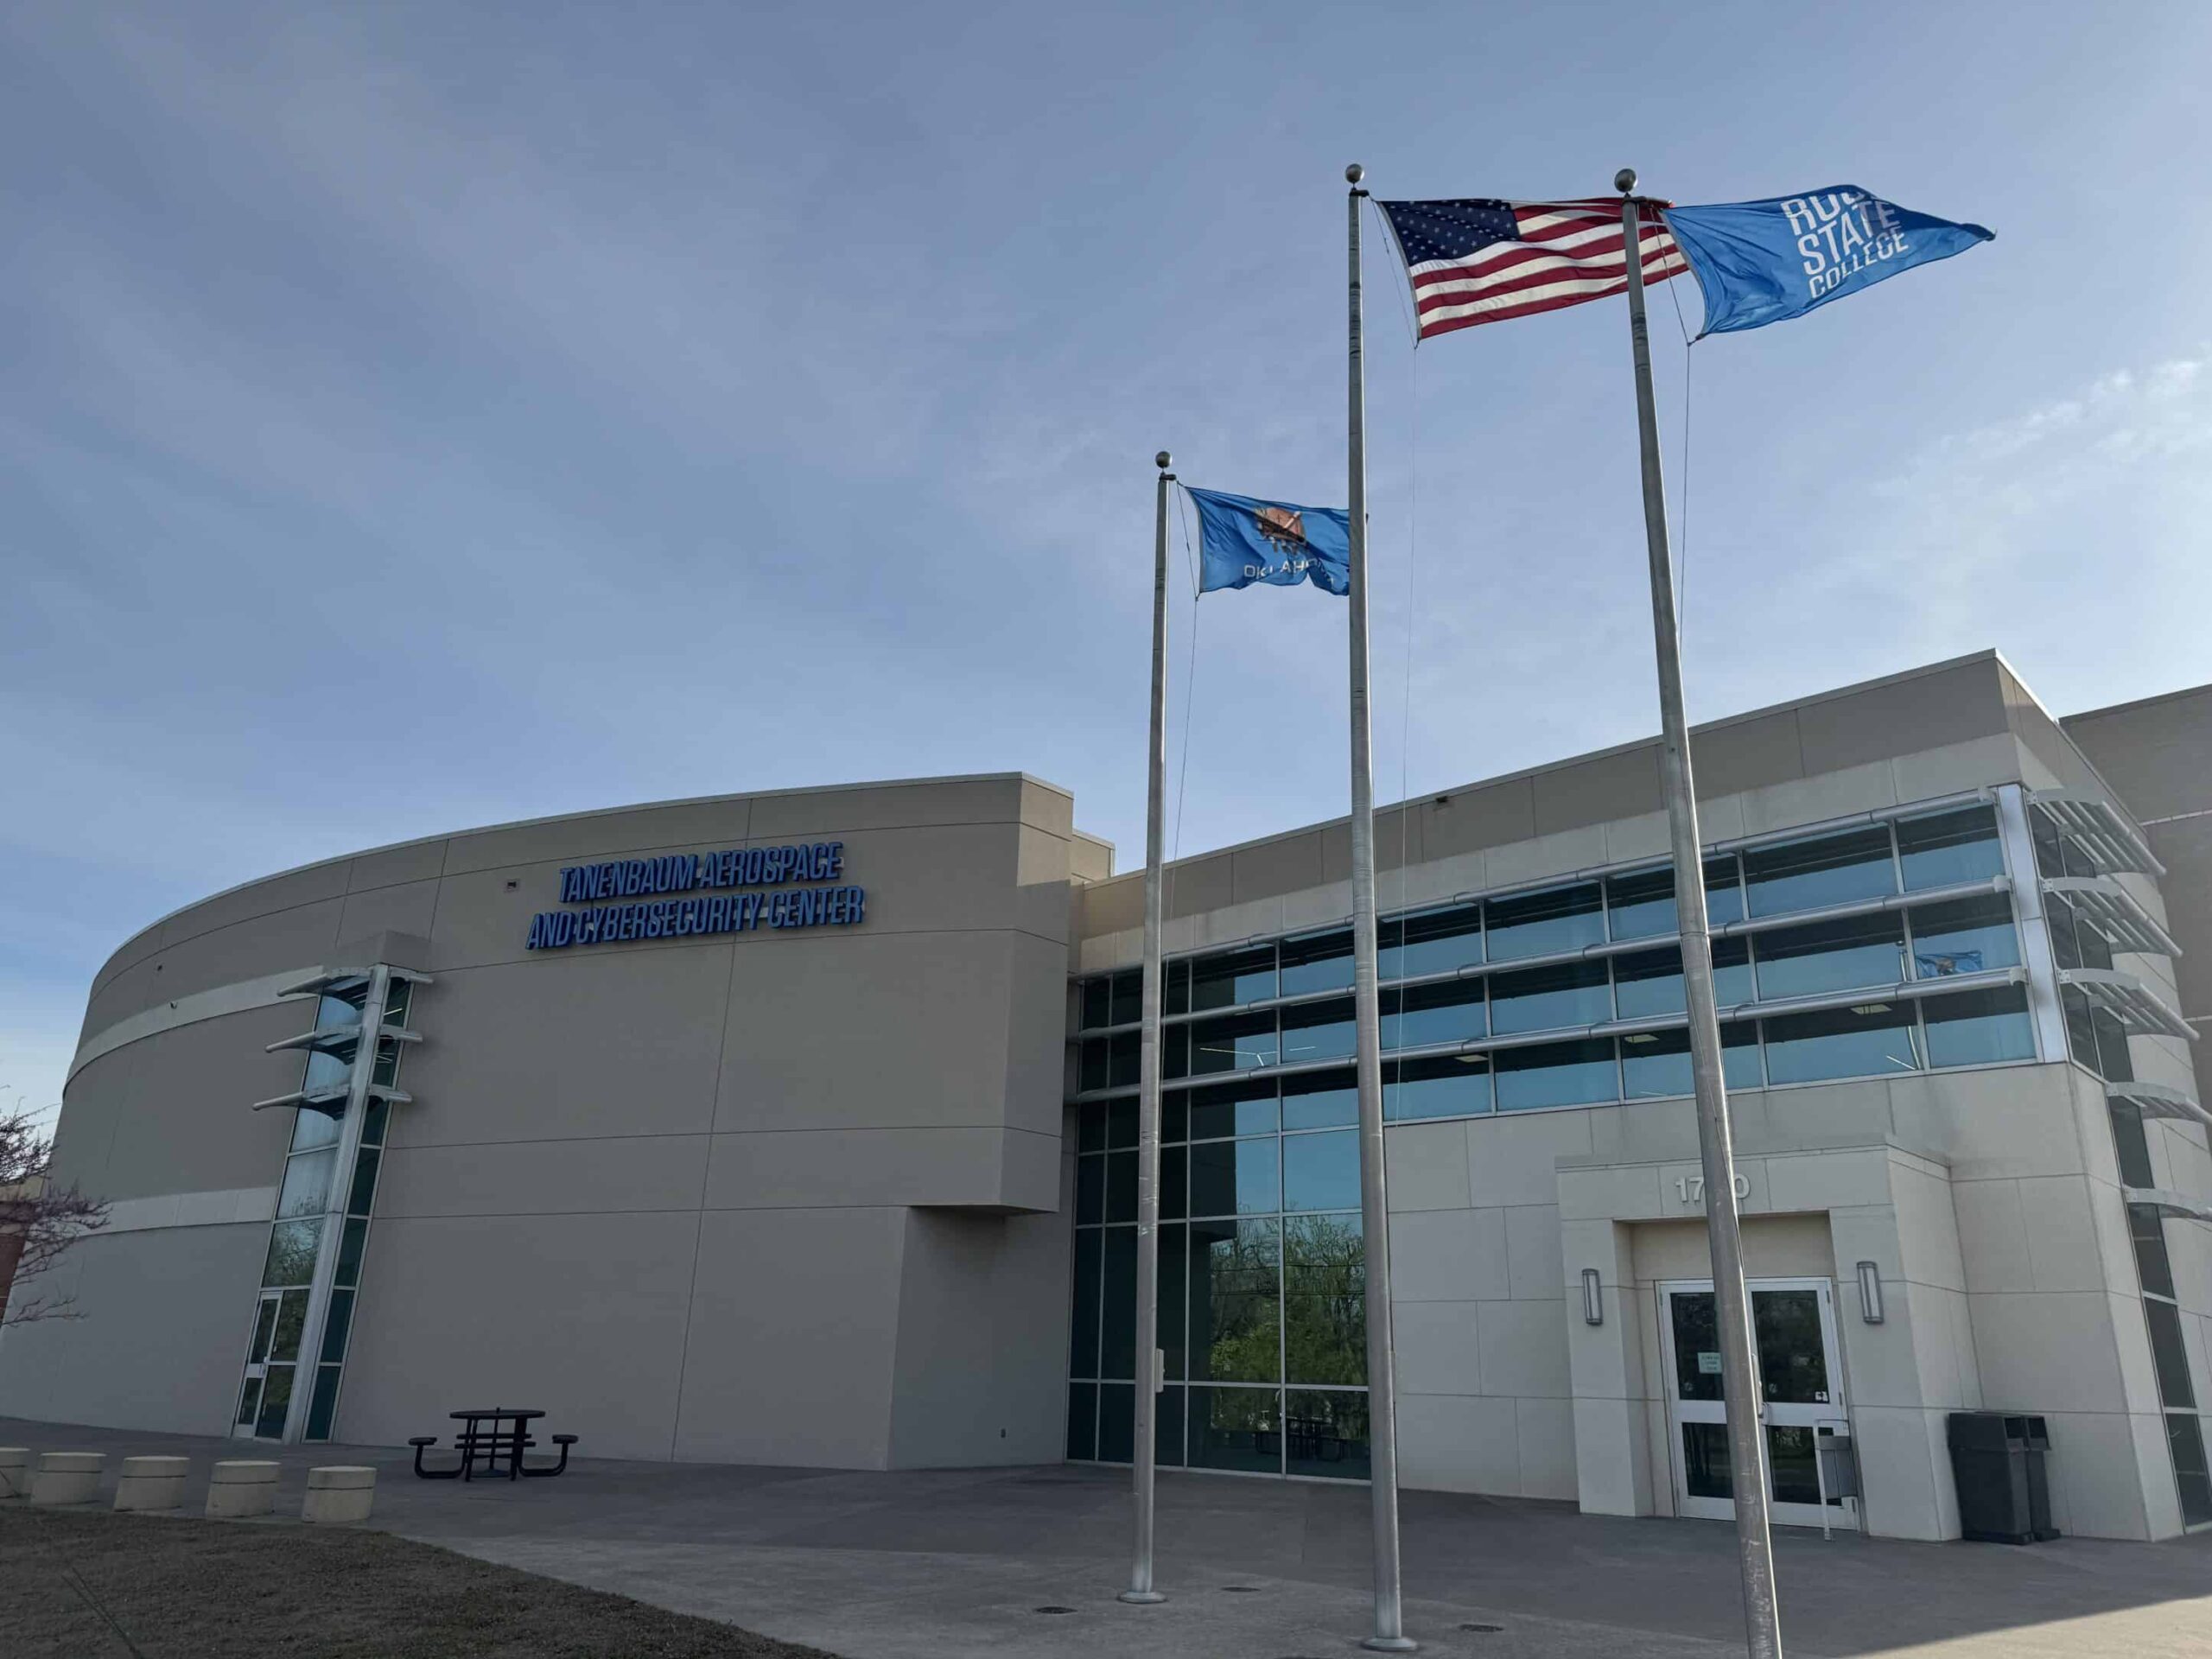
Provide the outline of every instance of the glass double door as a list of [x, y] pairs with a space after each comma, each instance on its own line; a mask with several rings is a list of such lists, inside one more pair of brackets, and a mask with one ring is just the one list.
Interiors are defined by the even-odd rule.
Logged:
[[[1761, 1417], [1765, 1436], [1772, 1520], [1783, 1524], [1821, 1525], [1823, 1510], [1815, 1449], [1821, 1435], [1848, 1433], [1837, 1348], [1831, 1282], [1825, 1279], [1758, 1280], [1749, 1282]], [[1661, 1285], [1662, 1327], [1673, 1434], [1672, 1455], [1678, 1514], [1717, 1519], [1732, 1519], [1734, 1487], [1725, 1413], [1715, 1295], [1709, 1281]], [[1830, 1497], [1826, 1514], [1830, 1525], [1855, 1526], [1856, 1504]]]
[[239, 1438], [282, 1439], [293, 1392], [309, 1294], [306, 1289], [265, 1289], [260, 1293], [239, 1404], [232, 1433]]

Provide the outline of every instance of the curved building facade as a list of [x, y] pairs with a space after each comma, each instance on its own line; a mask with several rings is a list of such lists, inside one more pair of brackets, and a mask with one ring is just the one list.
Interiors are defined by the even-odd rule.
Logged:
[[238, 888], [168, 917], [119, 949], [96, 979], [57, 1136], [61, 1175], [111, 1200], [112, 1222], [63, 1268], [83, 1317], [10, 1332], [0, 1365], [0, 1412], [181, 1431], [391, 1443], [443, 1429], [454, 1406], [527, 1398], [602, 1455], [864, 1466], [1039, 1461], [1060, 1456], [1069, 1236], [1059, 1211], [1070, 881], [1106, 874], [1108, 849], [1075, 833], [1066, 793], [1012, 774], [701, 800], [486, 829], [335, 860]]
[[[483, 1401], [541, 1406], [596, 1455], [866, 1467], [1127, 1460], [1147, 1348], [1133, 1328], [1141, 874], [1116, 874], [1063, 791], [1014, 773], [680, 802], [472, 831], [340, 859], [251, 884], [178, 912], [123, 946], [96, 979], [58, 1135], [59, 1174], [113, 1202], [113, 1220], [60, 1270], [83, 1314], [0, 1339], [0, 1414], [158, 1429], [397, 1444]], [[2048, 1426], [2055, 1524], [2075, 1534], [2151, 1539], [2212, 1523], [2204, 1415], [2212, 1406], [2212, 1157], [2194, 1044], [2212, 1008], [2212, 689], [2057, 721], [1991, 652], [1715, 722], [1694, 734], [1728, 1078], [1777, 1516], [1925, 1539], [1960, 1535], [1946, 1433], [1957, 1411], [2034, 1414]], [[1386, 1131], [1401, 1474], [1408, 1485], [1569, 1501], [1598, 1513], [1726, 1517], [1732, 1508], [1656, 744], [1643, 742], [1452, 790], [1378, 812]], [[1365, 1262], [1353, 1123], [1347, 824], [1338, 819], [1179, 861], [1167, 876], [1157, 1452], [1170, 1467], [1358, 1480], [1368, 1471]]]

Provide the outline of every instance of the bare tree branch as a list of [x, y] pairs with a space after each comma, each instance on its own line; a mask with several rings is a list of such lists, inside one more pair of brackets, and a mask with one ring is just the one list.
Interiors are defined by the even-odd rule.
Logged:
[[74, 1297], [47, 1291], [33, 1282], [49, 1271], [73, 1243], [107, 1224], [108, 1203], [83, 1194], [76, 1186], [57, 1187], [51, 1179], [52, 1141], [26, 1110], [0, 1114], [0, 1325], [15, 1325], [47, 1319], [82, 1317], [71, 1311]]

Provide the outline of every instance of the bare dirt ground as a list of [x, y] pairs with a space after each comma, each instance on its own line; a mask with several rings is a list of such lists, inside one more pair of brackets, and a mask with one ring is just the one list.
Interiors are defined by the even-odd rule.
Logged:
[[276, 1522], [238, 1522], [10, 1506], [0, 1516], [0, 1648], [14, 1659], [227, 1659], [231, 1655], [302, 1659], [829, 1659], [818, 1650], [770, 1639], [712, 1620], [689, 1617], [378, 1532]]

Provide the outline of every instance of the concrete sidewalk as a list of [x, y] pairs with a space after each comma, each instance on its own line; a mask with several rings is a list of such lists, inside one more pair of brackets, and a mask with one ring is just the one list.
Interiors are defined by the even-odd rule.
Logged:
[[[562, 1479], [469, 1484], [416, 1481], [401, 1450], [331, 1446], [287, 1449], [281, 1510], [295, 1514], [309, 1465], [369, 1462], [382, 1468], [374, 1526], [484, 1558], [829, 1649], [849, 1659], [960, 1659], [981, 1654], [1287, 1659], [1350, 1654], [1367, 1625], [1367, 1490], [1164, 1472], [1160, 1483], [1158, 1578], [1172, 1600], [1152, 1609], [1118, 1605], [1129, 1540], [1126, 1475], [1079, 1467], [876, 1473], [576, 1460]], [[2170, 1659], [2212, 1654], [2212, 1539], [2151, 1546], [2067, 1540], [2031, 1548], [1895, 1543], [1784, 1531], [1777, 1535], [1786, 1643], [1793, 1656], [1942, 1655], [1947, 1659]], [[1408, 1629], [1431, 1653], [1529, 1659], [1605, 1655], [1709, 1656], [1743, 1651], [1732, 1529], [1720, 1523], [1586, 1517], [1558, 1504], [1408, 1492], [1402, 1503]], [[270, 1455], [253, 1444], [0, 1421], [0, 1444], [109, 1452], [109, 1491], [123, 1454], [168, 1452], [195, 1459], [187, 1512], [197, 1512], [213, 1459]]]

